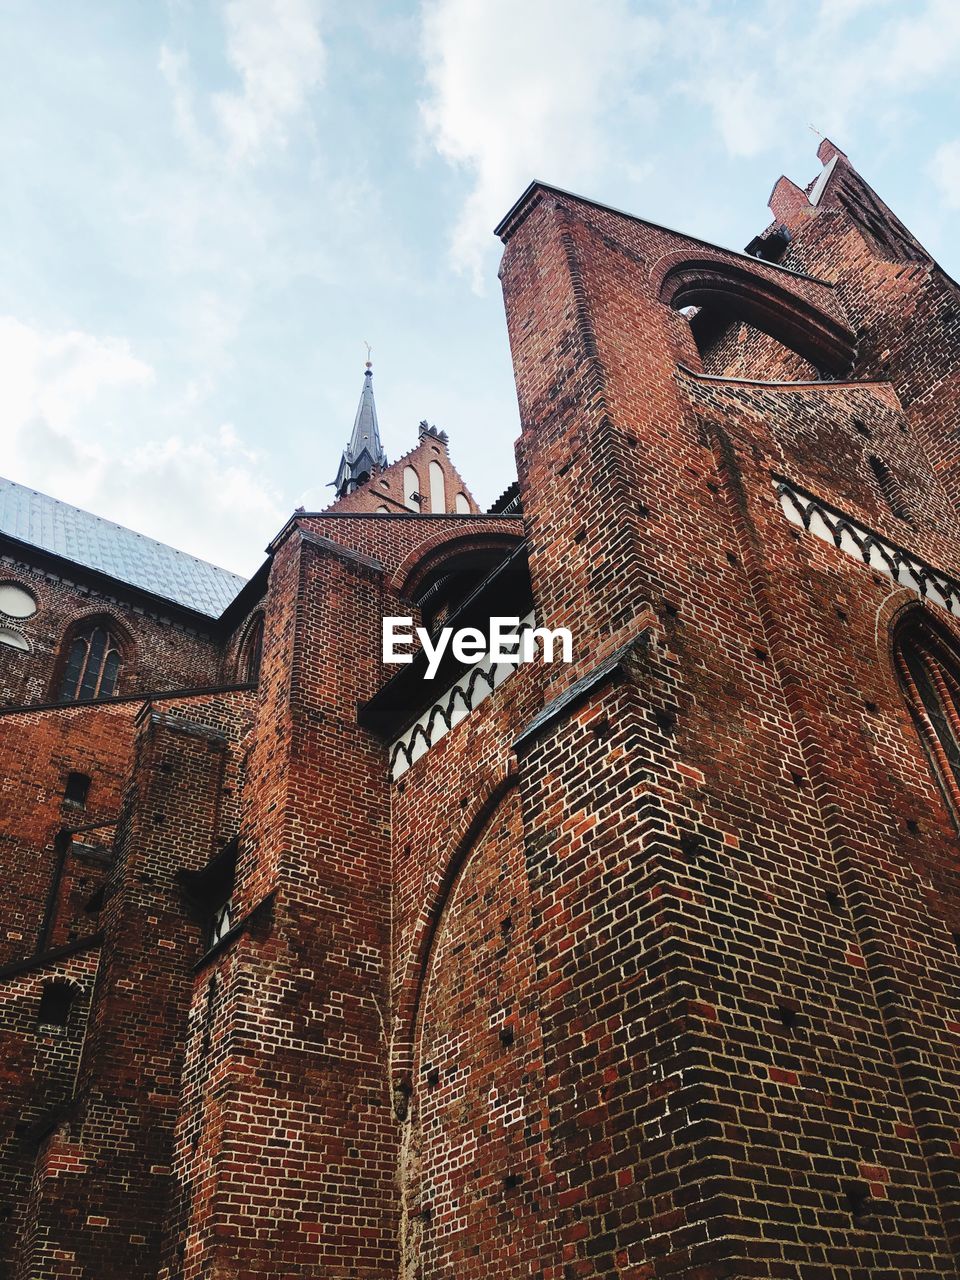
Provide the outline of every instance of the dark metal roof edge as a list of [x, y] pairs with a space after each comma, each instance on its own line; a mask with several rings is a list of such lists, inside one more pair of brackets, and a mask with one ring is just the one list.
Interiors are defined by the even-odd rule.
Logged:
[[101, 945], [104, 939], [103, 931], [98, 931], [88, 937], [29, 957], [0, 966], [0, 980], [18, 975], [36, 969], [42, 969], [58, 961]]
[[385, 567], [382, 562], [373, 557], [311, 531], [300, 529], [299, 534], [300, 538], [304, 545], [315, 548], [350, 563], [381, 573], [385, 571]]
[[4, 707], [0, 705], [0, 717], [16, 714], [28, 714], [37, 712], [64, 711], [80, 708], [104, 708], [131, 703], [148, 703], [177, 698], [197, 697], [220, 693], [247, 692], [257, 688], [253, 682], [222, 685], [200, 686], [158, 691], [147, 691], [116, 696], [76, 700], [67, 702], [51, 702], [36, 704], [22, 704]]
[[237, 595], [224, 609], [217, 620], [223, 631], [228, 632], [234, 629], [236, 620], [244, 618], [263, 598], [266, 592], [273, 555], [268, 555], [255, 572], [246, 582]]
[[625, 670], [625, 659], [650, 632], [650, 628], [646, 627], [636, 636], [557, 696], [538, 713], [513, 741], [513, 750], [517, 751], [556, 719], [579, 704], [595, 689], [615, 678]]

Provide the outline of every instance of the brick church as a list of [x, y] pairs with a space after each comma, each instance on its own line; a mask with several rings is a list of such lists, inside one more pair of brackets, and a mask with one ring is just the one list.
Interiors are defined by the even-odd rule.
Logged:
[[[409, 454], [389, 464], [380, 440], [370, 368], [329, 508], [293, 512], [249, 581], [14, 483], [0, 481], [0, 1117], [0, 1271], [14, 1280], [296, 1280], [650, 1280], [936, 1280], [960, 1269], [960, 291], [836, 147], [824, 140], [813, 183], [776, 182], [771, 223], [741, 254], [535, 182], [501, 221], [503, 289], [521, 414], [517, 483], [484, 513], [451, 463], [446, 434], [424, 423]], [[462, 661], [451, 651], [428, 681], [422, 652], [403, 667], [382, 662], [382, 618], [409, 615], [427, 629], [484, 625], [495, 614], [572, 630], [573, 663]]]

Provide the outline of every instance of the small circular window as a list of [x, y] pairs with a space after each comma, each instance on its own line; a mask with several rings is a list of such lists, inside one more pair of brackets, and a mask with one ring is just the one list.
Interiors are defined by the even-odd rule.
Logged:
[[8, 617], [23, 619], [31, 617], [37, 610], [36, 602], [33, 596], [21, 587], [11, 583], [1, 583], [0, 588], [0, 613]]
[[0, 645], [23, 651], [29, 651], [30, 646], [26, 638], [19, 633], [10, 628], [0, 627]]

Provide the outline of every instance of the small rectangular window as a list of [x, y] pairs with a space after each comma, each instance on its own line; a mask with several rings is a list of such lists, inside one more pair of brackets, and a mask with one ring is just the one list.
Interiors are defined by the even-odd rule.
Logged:
[[50, 981], [44, 983], [37, 1020], [38, 1024], [63, 1027], [67, 1025], [70, 1009], [75, 993], [72, 985], [65, 981]]
[[78, 772], [69, 772], [64, 793], [64, 801], [79, 807], [84, 807], [87, 801], [91, 780], [88, 775]]
[[208, 948], [214, 947], [228, 935], [237, 922], [233, 897], [238, 847], [238, 841], [235, 836], [199, 871], [189, 871], [184, 869], [177, 873], [177, 877], [198, 921], [202, 923], [204, 944]]

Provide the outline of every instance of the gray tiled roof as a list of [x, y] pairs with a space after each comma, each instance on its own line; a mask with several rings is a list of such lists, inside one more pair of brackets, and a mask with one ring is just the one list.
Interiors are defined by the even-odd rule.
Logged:
[[246, 579], [119, 525], [0, 477], [0, 533], [48, 552], [208, 616], [218, 617], [244, 586]]

